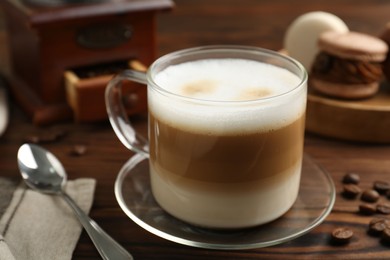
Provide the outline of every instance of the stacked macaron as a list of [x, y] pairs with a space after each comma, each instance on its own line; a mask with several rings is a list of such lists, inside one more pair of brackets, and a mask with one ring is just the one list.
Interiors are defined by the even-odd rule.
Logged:
[[[310, 86], [318, 92], [325, 95], [337, 98], [348, 99], [358, 99], [371, 97], [377, 93], [383, 73], [382, 66], [388, 52], [388, 44], [380, 38], [361, 33], [349, 31], [344, 23], [338, 18], [331, 14], [320, 12], [312, 12], [301, 17], [311, 17], [311, 19], [303, 19], [300, 17], [294, 21], [287, 31], [285, 39], [285, 44], [287, 51], [291, 56], [304, 64], [310, 74]], [[311, 40], [298, 46], [293, 44], [295, 38], [303, 39], [308, 38]], [[314, 19], [318, 20], [317, 23], [310, 22]], [[318, 21], [323, 25], [319, 28]], [[310, 33], [310, 35], [305, 35], [305, 31]], [[315, 44], [315, 52], [306, 50], [313, 50]], [[311, 28], [305, 30], [298, 28]], [[304, 59], [300, 56], [307, 55]]]
[[[387, 56], [383, 64], [383, 71], [385, 76], [388, 81], [390, 81], [390, 52], [388, 52]], [[390, 46], [390, 22], [388, 23], [387, 23], [383, 32], [380, 37], [383, 40]]]
[[378, 92], [380, 82], [383, 74], [382, 63], [385, 60], [388, 49], [387, 44], [378, 38], [361, 33], [353, 32], [342, 34], [333, 31], [329, 31], [322, 34], [319, 38], [318, 43], [320, 51], [314, 60], [310, 75], [310, 83], [312, 87], [321, 93], [334, 97], [349, 99], [357, 99], [370, 97], [374, 95]]

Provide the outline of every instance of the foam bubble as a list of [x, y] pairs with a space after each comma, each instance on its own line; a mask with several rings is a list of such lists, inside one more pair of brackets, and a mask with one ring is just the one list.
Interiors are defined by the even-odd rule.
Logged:
[[284, 69], [276, 67], [272, 65], [250, 60], [238, 59], [207, 59], [192, 62], [188, 62], [177, 65], [172, 65], [156, 75], [155, 81], [159, 85], [172, 93], [195, 98], [223, 101], [248, 100], [256, 99], [267, 96], [274, 96], [285, 92], [296, 86], [300, 81], [298, 77]]
[[[253, 132], [265, 128], [269, 129], [286, 125], [303, 115], [306, 100], [305, 89], [296, 94], [283, 97], [277, 100], [273, 99], [265, 101], [260, 98], [279, 95], [295, 88], [300, 82], [300, 78], [287, 70], [272, 65], [250, 60], [238, 59], [204, 59], [170, 66], [156, 75], [155, 81], [160, 87], [178, 95], [194, 98], [194, 102], [186, 102], [180, 99], [174, 100], [159, 94], [149, 88], [148, 97], [149, 108], [156, 117], [169, 124], [179, 126], [196, 131], [204, 131], [210, 134], [216, 133], [249, 132]], [[219, 101], [231, 101], [254, 100], [251, 102], [223, 102], [205, 103], [204, 100]]]

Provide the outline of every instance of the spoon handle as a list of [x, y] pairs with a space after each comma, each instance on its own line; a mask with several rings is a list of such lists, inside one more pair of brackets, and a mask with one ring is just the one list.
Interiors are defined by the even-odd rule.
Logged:
[[103, 259], [107, 260], [111, 260], [113, 259], [118, 260], [125, 259], [129, 260], [133, 260], [133, 257], [120, 245], [111, 237], [93, 220], [86, 215], [77, 205], [71, 197], [64, 192], [61, 192], [61, 195], [74, 211], [78, 218], [90, 237], [97, 249]]

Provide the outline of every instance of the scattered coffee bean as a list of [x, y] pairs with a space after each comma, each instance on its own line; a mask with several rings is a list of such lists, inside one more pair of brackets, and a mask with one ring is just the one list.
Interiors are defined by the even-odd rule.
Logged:
[[57, 139], [57, 135], [54, 133], [45, 133], [40, 136], [40, 143], [48, 143], [55, 142]]
[[382, 235], [382, 242], [384, 242], [388, 244], [389, 242], [390, 244], [390, 228], [385, 228], [387, 229], [383, 230]]
[[58, 131], [55, 131], [44, 133], [40, 136], [41, 142], [54, 142], [59, 140], [65, 136], [66, 134], [66, 132], [61, 130], [56, 130]]
[[344, 189], [342, 194], [344, 197], [352, 199], [357, 197], [361, 192], [361, 189], [355, 184], [345, 184], [343, 187]]
[[390, 204], [386, 203], [379, 203], [376, 207], [377, 212], [383, 214], [387, 215], [390, 214]]
[[384, 223], [383, 222], [379, 222], [369, 226], [368, 234], [373, 235], [371, 236], [376, 236], [381, 235], [383, 231], [384, 231], [386, 227]]
[[374, 218], [374, 219], [370, 221], [369, 226], [368, 232], [370, 235], [377, 236], [382, 234], [382, 233], [385, 229], [390, 227], [390, 222], [388, 219], [380, 218]]
[[364, 215], [372, 215], [376, 213], [377, 211], [377, 209], [375, 205], [369, 204], [360, 204], [359, 207], [359, 212]]
[[84, 145], [74, 145], [71, 151], [71, 154], [75, 156], [79, 156], [84, 155], [87, 151], [87, 147]]
[[374, 217], [374, 219], [373, 217], [369, 223], [369, 226], [373, 225], [379, 222], [385, 222], [389, 224], [390, 226], [390, 219], [385, 218], [381, 217]]
[[40, 140], [39, 136], [35, 135], [29, 135], [24, 138], [24, 142], [29, 143], [37, 144], [41, 141]]
[[60, 130], [56, 130], [58, 131], [46, 132], [40, 133], [39, 135], [35, 134], [33, 135], [29, 135], [24, 138], [24, 142], [37, 144], [42, 143], [49, 143], [57, 141], [67, 134], [65, 133], [67, 132]]
[[[382, 194], [390, 200], [390, 182], [380, 180], [373, 183], [372, 189], [367, 189], [362, 192], [358, 185], [360, 181], [360, 176], [355, 173], [348, 173], [343, 178], [343, 191], [342, 193], [343, 197], [350, 199], [356, 198], [361, 193], [360, 199], [366, 203], [359, 204], [359, 213], [365, 215], [372, 215], [377, 214], [390, 215], [390, 203], [381, 202], [383, 201], [378, 202]], [[376, 217], [369, 222], [367, 234], [381, 238], [381, 242], [390, 245], [390, 218], [380, 217]], [[331, 242], [336, 245], [349, 243], [354, 234], [353, 231], [347, 228], [338, 228], [332, 231]]]
[[373, 187], [378, 193], [382, 194], [386, 194], [390, 189], [390, 183], [383, 181], [375, 181]]
[[380, 198], [380, 194], [375, 190], [371, 189], [364, 191], [361, 196], [361, 200], [365, 201], [366, 202], [376, 202]]
[[133, 108], [137, 106], [139, 102], [139, 97], [136, 93], [133, 93], [123, 96], [123, 103], [126, 109], [127, 107], [128, 109]]
[[358, 184], [360, 181], [360, 176], [356, 173], [350, 173], [346, 174], [343, 178], [343, 183], [348, 184]]
[[348, 228], [343, 228], [337, 228], [333, 230], [332, 235], [332, 242], [339, 244], [344, 244], [349, 243], [354, 234], [353, 231]]

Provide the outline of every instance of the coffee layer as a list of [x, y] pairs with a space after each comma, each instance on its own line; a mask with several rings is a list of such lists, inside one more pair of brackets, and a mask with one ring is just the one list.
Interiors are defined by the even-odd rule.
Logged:
[[188, 179], [209, 182], [231, 183], [252, 181], [273, 176], [285, 171], [301, 160], [304, 124], [304, 116], [300, 117], [292, 123], [284, 127], [267, 131], [260, 130], [256, 133], [251, 134], [221, 135], [208, 135], [201, 133], [192, 132], [168, 125], [158, 119], [150, 112], [150, 157], [155, 169], [161, 174], [168, 173]]

